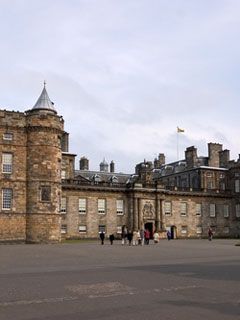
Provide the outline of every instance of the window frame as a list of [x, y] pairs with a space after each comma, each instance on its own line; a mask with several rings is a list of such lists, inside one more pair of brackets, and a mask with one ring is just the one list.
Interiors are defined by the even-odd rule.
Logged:
[[[40, 202], [49, 203], [51, 202], [51, 186], [46, 185], [44, 186], [40, 186]], [[43, 196], [44, 195], [44, 198], [46, 194], [47, 195], [49, 196], [44, 199]], [[47, 191], [45, 195], [44, 194], [43, 191], [45, 192], [46, 191]], [[45, 191], [43, 190], [45, 189]]]
[[[210, 203], [209, 206], [209, 214], [210, 218], [215, 218], [216, 216], [216, 204], [212, 203]], [[213, 209], [214, 207], [214, 211]]]
[[[87, 233], [87, 226], [85, 225], [79, 225], [78, 227], [78, 231], [80, 234]], [[79, 229], [83, 228], [82, 229], [82, 230]]]
[[229, 214], [230, 216], [229, 211], [229, 205], [228, 204], [224, 204], [223, 207], [223, 217], [225, 218], [229, 218]]
[[[2, 155], [2, 173], [5, 174], [12, 174], [13, 172], [13, 154], [9, 152], [3, 152]], [[8, 168], [7, 170], [5, 169]]]
[[[116, 212], [118, 216], [120, 216], [124, 215], [124, 200], [122, 199], [116, 199]], [[120, 206], [118, 205], [120, 202], [121, 204]]]
[[105, 235], [106, 233], [106, 225], [98, 225], [98, 233], [100, 234], [102, 231]]
[[[80, 197], [79, 199], [78, 197], [78, 213], [81, 215], [86, 215], [87, 211], [87, 198]], [[80, 206], [80, 203], [83, 199], [84, 201], [84, 206]]]
[[235, 214], [236, 218], [240, 218], [240, 203], [237, 203], [235, 206]]
[[60, 210], [61, 214], [66, 214], [67, 212], [67, 197], [61, 197], [61, 203]]
[[[2, 188], [2, 210], [4, 210], [8, 211], [12, 209], [13, 203], [13, 189], [11, 188]], [[8, 195], [4, 192], [10, 192], [9, 195]], [[5, 205], [8, 204], [7, 206]]]
[[[106, 199], [104, 198], [98, 198], [97, 201], [97, 206], [98, 214], [102, 215], [106, 214]], [[104, 204], [104, 206], [99, 205], [101, 204], [102, 201]]]
[[[180, 203], [180, 215], [184, 217], [187, 216], [187, 202], [183, 201], [181, 202]], [[183, 207], [184, 205], [184, 209]]]
[[[165, 201], [164, 204], [164, 214], [168, 216], [172, 215], [172, 202], [170, 201]], [[170, 210], [168, 212], [166, 209], [169, 205]]]
[[196, 216], [202, 216], [202, 203], [196, 203]]
[[[6, 141], [12, 141], [13, 139], [13, 133], [8, 132], [4, 132], [6, 133], [3, 133], [3, 140]], [[12, 138], [9, 138], [10, 137]]]

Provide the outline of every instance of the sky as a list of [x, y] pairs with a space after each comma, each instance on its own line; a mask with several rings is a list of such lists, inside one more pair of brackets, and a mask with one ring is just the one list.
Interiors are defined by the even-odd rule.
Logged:
[[[0, 109], [23, 111], [31, 109], [40, 95], [45, 79], [48, 93], [58, 112], [65, 119], [65, 129], [70, 135], [70, 145], [69, 152], [76, 154], [76, 170], [81, 156], [88, 157], [91, 170], [99, 170], [99, 163], [105, 158], [107, 162], [114, 161], [117, 172], [133, 173], [136, 164], [144, 160], [152, 161], [161, 153], [165, 154], [167, 162], [183, 159], [185, 149], [191, 145], [197, 147], [199, 156], [207, 156], [207, 144], [211, 142], [222, 143], [224, 149], [229, 149], [231, 159], [237, 159], [240, 152], [239, 126], [240, 112], [240, 0], [55, 0], [0, 0]], [[177, 135], [177, 126], [186, 131]]]

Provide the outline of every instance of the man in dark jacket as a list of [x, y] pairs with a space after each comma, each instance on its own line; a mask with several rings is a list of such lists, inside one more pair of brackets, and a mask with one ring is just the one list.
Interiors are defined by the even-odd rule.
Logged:
[[105, 236], [104, 232], [101, 232], [100, 234], [101, 244], [104, 245], [104, 242]]

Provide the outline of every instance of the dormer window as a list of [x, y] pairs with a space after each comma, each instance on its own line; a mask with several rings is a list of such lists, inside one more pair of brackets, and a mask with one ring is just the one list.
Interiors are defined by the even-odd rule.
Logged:
[[96, 183], [101, 182], [101, 177], [97, 174], [95, 174], [92, 178], [92, 180]]
[[111, 176], [110, 179], [111, 182], [114, 183], [118, 183], [118, 178], [115, 176]]

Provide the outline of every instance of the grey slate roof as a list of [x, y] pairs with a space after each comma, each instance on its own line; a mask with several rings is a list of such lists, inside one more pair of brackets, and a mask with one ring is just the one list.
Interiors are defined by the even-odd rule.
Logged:
[[50, 99], [46, 90], [45, 83], [44, 81], [44, 87], [41, 94], [38, 99], [33, 108], [31, 109], [37, 110], [35, 109], [44, 110], [49, 110], [54, 112], [57, 113], [54, 107], [54, 105]]
[[99, 171], [78, 170], [75, 170], [75, 179], [77, 179], [81, 177], [84, 178], [89, 181], [92, 181], [97, 178], [99, 181], [104, 182], [109, 182], [113, 180], [113, 182], [121, 183], [127, 183], [129, 179], [130, 179], [132, 175], [131, 174], [115, 173], [114, 171], [114, 173]]

